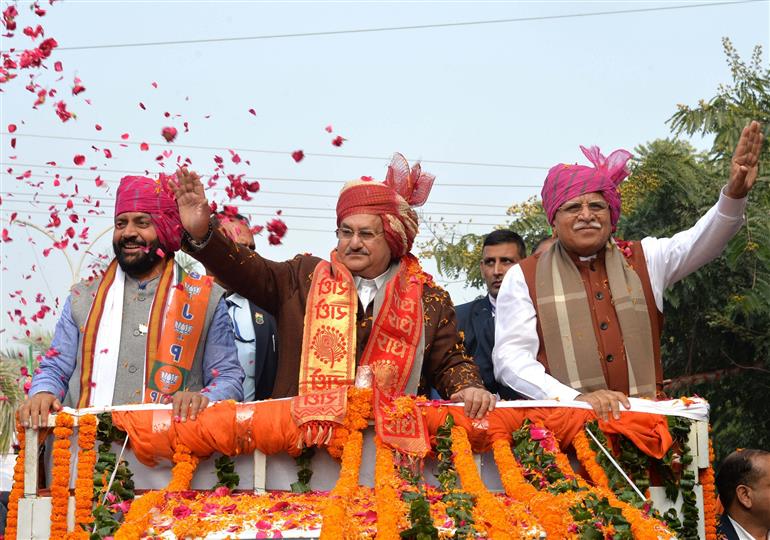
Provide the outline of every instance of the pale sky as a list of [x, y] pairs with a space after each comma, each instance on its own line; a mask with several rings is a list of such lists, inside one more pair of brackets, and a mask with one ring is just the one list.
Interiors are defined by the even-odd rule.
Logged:
[[[64, 301], [72, 277], [61, 251], [41, 254], [52, 243], [39, 232], [8, 223], [11, 213], [45, 228], [51, 203], [61, 209], [60, 236], [68, 226], [89, 227], [89, 240], [111, 225], [115, 189], [120, 176], [160, 170], [154, 157], [167, 149], [166, 170], [173, 170], [175, 157], [190, 158], [194, 169], [206, 176], [214, 171], [213, 155], [223, 156], [227, 171], [260, 180], [262, 189], [250, 203], [231, 202], [262, 225], [280, 208], [289, 230], [282, 246], [268, 246], [265, 236], [257, 240], [259, 252], [278, 261], [306, 251], [326, 257], [334, 245], [334, 201], [343, 182], [366, 174], [382, 180], [391, 154], [398, 150], [438, 177], [428, 203], [421, 211], [425, 220], [463, 223], [455, 230], [484, 234], [505, 220], [505, 208], [538, 193], [547, 168], [558, 162], [583, 161], [578, 145], [599, 145], [607, 153], [671, 135], [665, 122], [681, 103], [694, 105], [731, 80], [720, 40], [727, 35], [747, 62], [755, 45], [770, 43], [770, 2], [761, 1], [705, 6], [697, 2], [94, 2], [65, 1], [42, 5], [48, 14], [37, 18], [20, 2], [16, 37], [2, 40], [2, 50], [34, 46], [21, 28], [40, 24], [59, 44], [36, 80], [59, 93], [35, 111], [26, 73], [2, 86], [0, 218], [13, 241], [2, 244], [2, 332], [0, 343], [24, 330], [10, 323], [6, 311], [21, 308], [28, 316], [36, 311], [35, 294]], [[132, 47], [78, 48], [106, 45], [206, 40], [501, 20], [530, 19], [489, 24]], [[446, 285], [456, 304], [472, 299], [480, 292], [454, 282]], [[73, 209], [88, 221], [71, 224], [61, 194], [72, 195], [78, 185]], [[77, 117], [62, 124], [51, 105], [62, 99]], [[175, 126], [180, 132], [175, 142], [166, 145], [159, 132], [166, 126]], [[103, 216], [88, 216], [87, 195], [100, 202]], [[91, 250], [112, 253], [108, 233]], [[70, 92], [76, 75], [87, 90], [75, 97]], [[301, 149], [308, 155], [300, 164], [293, 161], [290, 152]], [[209, 197], [223, 202], [224, 179]], [[28, 301], [26, 308], [9, 296], [19, 289]], [[87, 157], [83, 167], [72, 163], [76, 153]], [[66, 251], [76, 265], [84, 251]], [[347, 139], [340, 148], [330, 143], [337, 134]], [[48, 315], [41, 323], [51, 329], [56, 318]], [[585, 16], [591, 13], [635, 10], [635, 12]], [[54, 72], [54, 61], [62, 61], [63, 72]], [[8, 135], [8, 124], [18, 125], [15, 134]], [[425, 269], [435, 274], [435, 265], [428, 260]], [[243, 160], [233, 164], [229, 149]], [[140, 142], [149, 143], [150, 151], [140, 151]], [[108, 183], [97, 188], [96, 175]], [[428, 238], [425, 225], [418, 240]], [[52, 185], [58, 172], [61, 186]], [[28, 169], [31, 177], [17, 180]]]

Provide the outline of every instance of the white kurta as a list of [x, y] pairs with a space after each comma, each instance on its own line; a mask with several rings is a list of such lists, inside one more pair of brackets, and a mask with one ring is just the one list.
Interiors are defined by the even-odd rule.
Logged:
[[[497, 298], [497, 311], [495, 321], [495, 344], [492, 355], [496, 380], [533, 399], [549, 399], [574, 400], [580, 393], [546, 373], [544, 367], [537, 359], [539, 340], [536, 327], [536, 314], [523, 273], [517, 264], [506, 273]], [[666, 289], [720, 255], [730, 240], [742, 226], [747, 199], [732, 199], [724, 195], [724, 189], [717, 203], [691, 228], [668, 238], [645, 237], [641, 242], [657, 308], [663, 312], [663, 294]]]

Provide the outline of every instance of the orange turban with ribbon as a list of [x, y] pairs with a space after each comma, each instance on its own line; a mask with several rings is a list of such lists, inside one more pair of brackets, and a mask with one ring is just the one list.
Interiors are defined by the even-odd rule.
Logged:
[[385, 238], [393, 258], [400, 258], [410, 251], [418, 231], [418, 217], [412, 207], [418, 207], [425, 204], [436, 176], [422, 171], [419, 163], [410, 169], [407, 161], [401, 153], [396, 153], [392, 158], [385, 181], [381, 183], [364, 178], [346, 183], [341, 192], [337, 204], [337, 226], [348, 216], [359, 214], [379, 215], [382, 220]]

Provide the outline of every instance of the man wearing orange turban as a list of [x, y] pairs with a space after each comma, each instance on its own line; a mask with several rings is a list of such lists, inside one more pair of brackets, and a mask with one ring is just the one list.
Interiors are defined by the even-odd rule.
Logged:
[[425, 203], [434, 179], [417, 165], [411, 170], [402, 155], [396, 153], [383, 183], [364, 178], [347, 183], [342, 189], [337, 206], [337, 246], [327, 261], [305, 254], [285, 262], [274, 262], [235, 244], [210, 225], [210, 210], [198, 175], [183, 170], [178, 173], [178, 182], [174, 185], [182, 223], [187, 233], [185, 248], [232, 289], [276, 316], [282, 345], [272, 397], [283, 397], [319, 393], [350, 384], [364, 373], [370, 373], [374, 386], [388, 395], [427, 393], [434, 386], [443, 397], [464, 402], [467, 415], [479, 418], [494, 408], [495, 397], [485, 390], [474, 362], [465, 356], [456, 328], [455, 313], [449, 296], [423, 272], [416, 258], [409, 253], [418, 230], [418, 218], [412, 207]]

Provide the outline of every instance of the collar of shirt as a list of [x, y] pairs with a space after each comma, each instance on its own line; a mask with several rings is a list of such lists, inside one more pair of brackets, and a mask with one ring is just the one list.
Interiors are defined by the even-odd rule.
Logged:
[[373, 300], [378, 290], [385, 284], [387, 271], [387, 270], [373, 279], [369, 279], [358, 276], [354, 276], [354, 280], [359, 298], [364, 308], [366, 308]]
[[240, 308], [244, 309], [248, 308], [248, 300], [236, 293], [233, 293], [226, 297], [226, 302], [230, 305], [234, 305]]
[[[755, 538], [747, 531], [736, 521], [728, 515], [727, 517], [732, 524], [736, 532], [737, 536], [739, 540], [755, 540]], [[770, 540], [770, 532], [769, 530], [767, 537], [768, 540]]]

